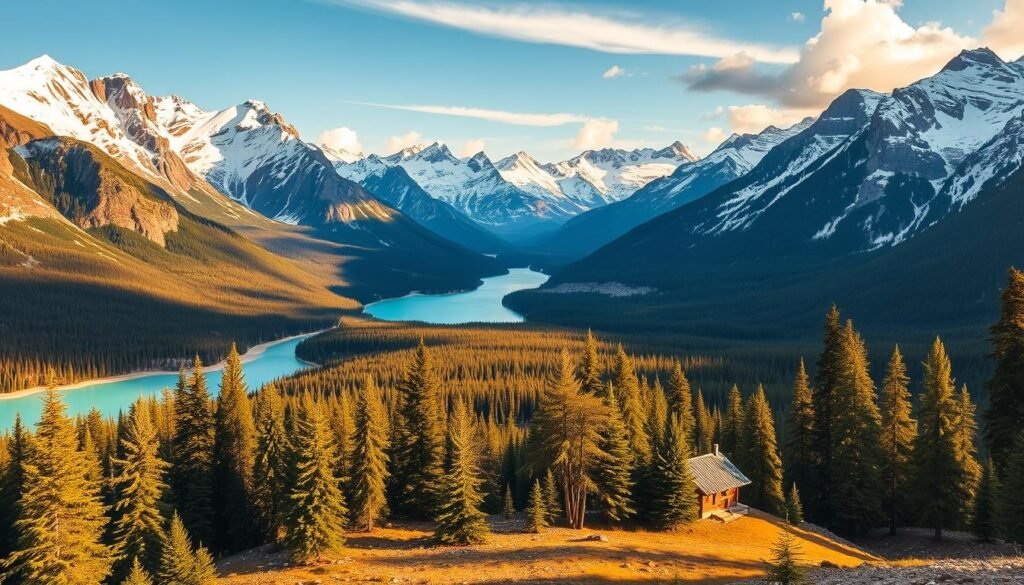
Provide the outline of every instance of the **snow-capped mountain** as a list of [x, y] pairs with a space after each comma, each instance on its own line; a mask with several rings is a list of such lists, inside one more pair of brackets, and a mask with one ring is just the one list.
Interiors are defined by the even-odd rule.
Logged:
[[[936, 74], [886, 95], [852, 89], [835, 100], [815, 122], [769, 151], [751, 171], [697, 201], [644, 224], [552, 279], [611, 280], [649, 284], [673, 271], [723, 266], [755, 273], [782, 275], [787, 267], [808, 267], [898, 247], [977, 203], [1009, 177], [1019, 174], [1024, 156], [1024, 64], [1005, 62], [986, 48], [961, 53]], [[637, 256], [649, 259], [644, 266], [635, 266]]]
[[624, 199], [654, 180], [669, 175], [681, 165], [698, 160], [681, 142], [676, 142], [660, 150], [649, 148], [632, 150], [616, 149], [588, 150], [570, 159], [552, 164], [541, 164], [523, 150], [494, 164], [504, 178], [527, 192], [541, 197], [570, 200], [587, 211]]
[[619, 237], [641, 223], [693, 201], [749, 172], [775, 146], [806, 129], [814, 120], [808, 119], [789, 128], [781, 129], [771, 126], [757, 134], [733, 135], [706, 157], [686, 164], [681, 164], [669, 175], [652, 181], [631, 196], [603, 207], [596, 208], [570, 220], [556, 232], [542, 241], [543, 247], [569, 257], [580, 257]]

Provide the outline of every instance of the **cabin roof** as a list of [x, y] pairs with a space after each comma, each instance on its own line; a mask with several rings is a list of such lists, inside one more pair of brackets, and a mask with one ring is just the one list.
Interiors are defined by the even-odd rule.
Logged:
[[688, 465], [698, 490], [704, 496], [747, 485], [752, 482], [722, 454], [711, 453], [688, 459]]

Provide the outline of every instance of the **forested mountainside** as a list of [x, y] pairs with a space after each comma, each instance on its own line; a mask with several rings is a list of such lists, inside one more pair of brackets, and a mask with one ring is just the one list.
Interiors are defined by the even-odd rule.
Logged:
[[[542, 291], [516, 293], [507, 302], [538, 320], [628, 328], [653, 326], [707, 332], [728, 322], [721, 334], [760, 338], [806, 337], [814, 332], [814, 315], [835, 300], [859, 316], [866, 330], [885, 331], [898, 322], [901, 328], [963, 333], [976, 340], [995, 313], [996, 297], [1007, 267], [1022, 263], [1019, 223], [1024, 219], [1020, 196], [1022, 190], [1020, 120], [1024, 105], [1024, 64], [1004, 62], [988, 50], [965, 51], [934, 76], [877, 99], [861, 99], [866, 115], [859, 128], [850, 128], [855, 116], [843, 116], [845, 127], [826, 141], [813, 125], [775, 147], [749, 173], [698, 200], [640, 226], [586, 258], [556, 273]], [[646, 293], [617, 299], [593, 294], [554, 294], [579, 288], [579, 283], [624, 283]]]

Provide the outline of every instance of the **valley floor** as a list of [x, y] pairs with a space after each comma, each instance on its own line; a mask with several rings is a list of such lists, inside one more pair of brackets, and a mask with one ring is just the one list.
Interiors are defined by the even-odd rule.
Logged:
[[[761, 576], [783, 524], [776, 518], [752, 510], [750, 515], [725, 525], [706, 519], [674, 533], [623, 529], [611, 530], [598, 526], [580, 531], [554, 527], [541, 534], [523, 533], [523, 520], [490, 517], [494, 533], [484, 545], [465, 547], [437, 547], [431, 543], [431, 526], [426, 523], [400, 523], [375, 530], [372, 534], [349, 533], [344, 553], [313, 567], [290, 567], [286, 555], [263, 547], [228, 558], [218, 564], [221, 585], [248, 585], [338, 583], [481, 584], [511, 583], [526, 584], [583, 583], [729, 583]], [[803, 551], [803, 561], [816, 566], [825, 560], [843, 568], [880, 560], [855, 547], [797, 527], [793, 530]], [[596, 533], [607, 537], [607, 542], [587, 539]]]

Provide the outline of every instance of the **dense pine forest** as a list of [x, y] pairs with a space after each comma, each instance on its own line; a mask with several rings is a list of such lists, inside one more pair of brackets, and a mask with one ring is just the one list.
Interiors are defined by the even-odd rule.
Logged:
[[[871, 375], [866, 342], [834, 306], [826, 315], [822, 343], [812, 365], [796, 358], [785, 415], [778, 417], [762, 387], [732, 387], [722, 401], [708, 399], [689, 375], [714, 361], [631, 354], [620, 344], [570, 332], [511, 335], [453, 327], [440, 342], [416, 328], [400, 328], [409, 339], [387, 339], [369, 325], [353, 338], [338, 330], [310, 340], [302, 354], [328, 365], [250, 392], [233, 347], [215, 399], [202, 374], [199, 358], [160, 399], [140, 399], [113, 421], [96, 412], [71, 420], [56, 390], [47, 391], [40, 421], [20, 422], [0, 443], [0, 547], [6, 583], [210, 583], [214, 577], [212, 559], [263, 543], [276, 543], [290, 551], [297, 562], [313, 562], [343, 549], [346, 530], [371, 531], [387, 517], [433, 520], [439, 545], [465, 545], [488, 539], [487, 514], [525, 513], [530, 531], [541, 531], [554, 522], [576, 529], [597, 522], [672, 530], [697, 519], [696, 493], [687, 460], [718, 445], [753, 482], [744, 493], [744, 503], [795, 522], [805, 519], [853, 537], [881, 527], [926, 526], [941, 540], [944, 530], [971, 530], [980, 538], [1024, 542], [1024, 387], [1024, 273], [1011, 271], [1000, 318], [990, 331], [995, 367], [986, 385], [989, 405], [982, 414], [956, 376], [942, 340], [935, 339], [915, 382], [899, 347], [893, 347], [880, 380]], [[400, 351], [358, 355], [384, 343]]]

